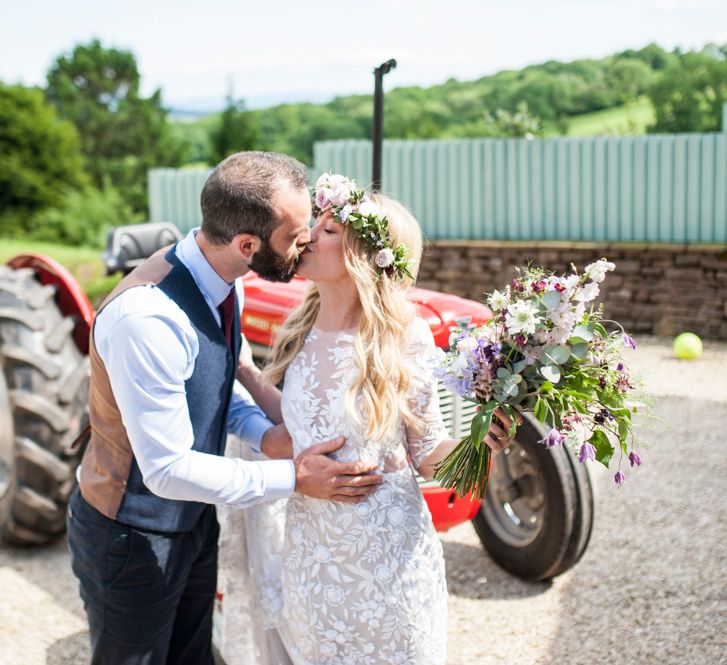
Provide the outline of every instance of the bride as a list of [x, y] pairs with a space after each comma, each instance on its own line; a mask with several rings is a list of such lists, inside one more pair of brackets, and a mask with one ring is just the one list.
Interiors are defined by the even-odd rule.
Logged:
[[[262, 375], [250, 362], [241, 362], [237, 377], [274, 422], [285, 422], [293, 444], [286, 449], [264, 451], [270, 457], [294, 457], [317, 441], [343, 436], [346, 442], [335, 454], [336, 459], [374, 461], [385, 480], [375, 492], [358, 504], [319, 500], [296, 494], [285, 502], [227, 514], [222, 520], [221, 575], [225, 589], [225, 658], [228, 664], [251, 662], [242, 638], [251, 625], [259, 661], [266, 664], [292, 663], [296, 665], [383, 664], [444, 665], [447, 630], [447, 596], [442, 548], [412, 469], [430, 479], [436, 466], [457, 444], [447, 434], [439, 409], [437, 384], [430, 368], [435, 348], [429, 327], [406, 298], [406, 290], [413, 284], [421, 258], [422, 242], [420, 226], [405, 207], [387, 197], [369, 195], [341, 175], [323, 175], [316, 184], [311, 241], [300, 258], [298, 274], [313, 282], [302, 305], [294, 311], [278, 334], [269, 365]], [[497, 452], [504, 447], [510, 422], [498, 413], [502, 426], [493, 423], [485, 442]], [[274, 386], [284, 379], [282, 394]]]

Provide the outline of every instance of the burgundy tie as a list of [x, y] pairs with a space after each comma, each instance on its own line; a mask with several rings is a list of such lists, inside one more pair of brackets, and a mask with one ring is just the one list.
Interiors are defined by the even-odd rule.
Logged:
[[235, 294], [236, 296], [235, 288], [233, 287], [228, 295], [218, 308], [219, 309], [222, 321], [222, 328], [229, 347], [233, 349], [232, 340], [232, 332], [234, 313]]

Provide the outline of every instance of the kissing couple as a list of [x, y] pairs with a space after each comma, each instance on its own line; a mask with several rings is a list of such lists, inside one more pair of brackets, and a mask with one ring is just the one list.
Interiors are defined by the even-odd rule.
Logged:
[[[341, 175], [321, 176], [311, 201], [306, 167], [289, 156], [246, 151], [229, 156], [214, 169], [201, 193], [202, 224], [175, 245], [159, 251], [124, 278], [99, 308], [91, 333], [90, 436], [68, 512], [68, 537], [72, 563], [89, 623], [93, 664], [213, 664], [211, 639], [219, 554], [216, 506], [224, 506], [227, 515], [251, 513], [242, 530], [226, 529], [221, 555], [225, 565], [225, 602], [252, 580], [253, 602], [238, 620], [253, 626], [256, 654], [235, 649], [236, 634], [225, 635], [228, 665], [252, 663], [310, 665], [445, 664], [447, 598], [442, 549], [414, 473], [431, 478], [438, 463], [456, 446], [443, 424], [430, 360], [435, 348], [430, 330], [405, 295], [415, 280], [423, 247], [420, 225], [400, 202], [366, 192]], [[311, 281], [306, 297], [277, 334], [269, 365], [259, 372], [239, 331], [244, 296], [241, 276], [252, 270], [270, 281], [289, 281], [295, 273]], [[484, 441], [497, 452], [507, 445], [508, 418], [502, 413]], [[228, 434], [240, 442], [240, 456], [224, 455]]]

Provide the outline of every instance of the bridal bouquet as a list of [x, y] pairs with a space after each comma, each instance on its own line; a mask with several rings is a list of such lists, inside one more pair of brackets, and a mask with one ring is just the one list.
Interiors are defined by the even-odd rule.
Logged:
[[550, 430], [540, 442], [547, 446], [569, 445], [582, 463], [595, 459], [608, 468], [618, 452], [615, 482], [619, 487], [626, 479], [619, 466], [625, 456], [632, 467], [642, 463], [634, 448], [631, 427], [632, 413], [637, 408], [631, 397], [635, 388], [622, 355], [623, 348], [636, 348], [636, 342], [617, 323], [618, 332], [608, 332], [603, 324], [603, 308], [591, 304], [599, 294], [599, 285], [615, 266], [603, 258], [585, 267], [584, 272], [558, 276], [536, 267], [519, 268], [517, 278], [502, 291], [495, 291], [486, 299], [495, 316], [482, 327], [465, 326], [452, 330], [449, 352], [440, 354], [435, 372], [447, 389], [480, 405], [471, 425], [471, 431], [439, 465], [435, 477], [442, 485], [453, 488], [461, 497], [471, 491], [478, 501], [485, 495], [491, 450], [484, 442], [496, 408], [500, 407], [513, 422], [508, 435], [513, 437], [517, 431], [516, 412], [530, 412]]

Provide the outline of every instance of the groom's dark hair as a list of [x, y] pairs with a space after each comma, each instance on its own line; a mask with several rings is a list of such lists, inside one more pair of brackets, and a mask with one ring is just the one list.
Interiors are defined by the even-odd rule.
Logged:
[[272, 205], [272, 199], [277, 192], [288, 188], [299, 189], [308, 187], [308, 173], [306, 167], [296, 159], [280, 153], [253, 151], [244, 151], [229, 156], [216, 167], [208, 178], [201, 193], [202, 231], [213, 244], [228, 244], [237, 235], [247, 232], [267, 241], [279, 222]]

